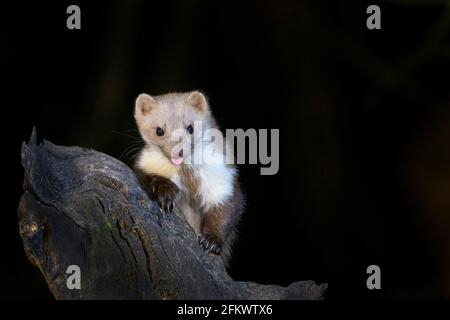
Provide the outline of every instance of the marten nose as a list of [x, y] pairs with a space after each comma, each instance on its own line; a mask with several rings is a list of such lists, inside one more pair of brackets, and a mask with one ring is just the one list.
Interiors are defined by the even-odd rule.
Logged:
[[183, 150], [182, 148], [179, 152], [179, 157], [182, 158], [183, 156]]

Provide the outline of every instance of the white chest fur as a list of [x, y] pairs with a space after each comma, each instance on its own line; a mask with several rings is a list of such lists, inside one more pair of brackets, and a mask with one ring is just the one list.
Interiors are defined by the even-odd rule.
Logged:
[[219, 205], [228, 200], [233, 194], [235, 169], [224, 164], [204, 164], [198, 166], [194, 171], [199, 181], [198, 195], [201, 200], [201, 204], [206, 210], [216, 205]]
[[176, 175], [177, 175], [178, 168], [171, 163], [158, 149], [154, 148], [146, 148], [141, 152], [137, 161], [137, 167], [147, 174], [153, 174], [161, 176], [169, 179]]
[[[222, 160], [221, 154], [217, 153], [211, 148], [205, 148], [203, 151], [203, 163], [190, 165], [195, 179], [198, 179], [199, 185], [197, 191], [201, 206], [207, 210], [213, 206], [222, 204], [226, 201], [233, 195], [234, 185], [234, 177], [237, 171], [234, 167], [227, 165]], [[178, 173], [178, 167], [174, 166], [161, 152], [156, 149], [148, 149], [143, 151], [138, 159], [137, 166], [147, 174], [155, 174], [172, 180], [181, 190], [187, 190], [181, 183], [180, 177]]]
[[234, 185], [234, 177], [236, 173], [236, 169], [230, 165], [226, 165], [222, 150], [215, 144], [204, 144], [202, 150], [202, 163], [193, 165], [192, 167], [194, 174], [199, 181], [198, 195], [202, 206], [207, 210], [211, 207], [222, 204], [226, 201], [233, 195]]

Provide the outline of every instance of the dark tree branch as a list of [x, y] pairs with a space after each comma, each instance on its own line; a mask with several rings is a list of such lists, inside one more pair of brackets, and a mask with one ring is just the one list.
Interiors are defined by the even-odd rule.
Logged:
[[[147, 197], [140, 187], [131, 169], [116, 159], [98, 152], [77, 147], [61, 147], [46, 141], [37, 145], [35, 130], [30, 141], [22, 146], [22, 162], [24, 169], [24, 192], [18, 208], [20, 231], [26, 253], [32, 263], [40, 269], [53, 295], [58, 299], [321, 299], [327, 284], [317, 285], [312, 281], [296, 282], [287, 287], [232, 281], [218, 258], [204, 252], [197, 243], [194, 234], [176, 214], [164, 214]], [[81, 290], [69, 290], [66, 284], [66, 270], [69, 265], [78, 265], [81, 269]]]

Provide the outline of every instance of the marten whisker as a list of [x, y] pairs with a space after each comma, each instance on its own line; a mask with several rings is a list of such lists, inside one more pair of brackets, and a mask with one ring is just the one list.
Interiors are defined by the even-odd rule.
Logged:
[[124, 133], [119, 131], [112, 130], [111, 132], [115, 134], [121, 135], [125, 137], [133, 139], [135, 141], [141, 141], [140, 137], [138, 136], [134, 136], [127, 134]]
[[[135, 142], [126, 148], [122, 153], [119, 158], [120, 159], [122, 160], [125, 157], [129, 157], [130, 154], [134, 153], [138, 154], [136, 153], [143, 148], [141, 147], [145, 144], [141, 141], [137, 141], [139, 142]], [[130, 159], [132, 160], [137, 155], [135, 155]]]

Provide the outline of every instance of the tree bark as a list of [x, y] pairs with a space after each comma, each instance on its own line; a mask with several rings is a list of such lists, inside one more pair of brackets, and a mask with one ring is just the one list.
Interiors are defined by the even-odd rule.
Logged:
[[[218, 257], [205, 253], [198, 244], [194, 233], [185, 223], [180, 214], [165, 214], [150, 200], [140, 186], [132, 170], [120, 161], [99, 152], [82, 148], [57, 146], [47, 141], [38, 144], [34, 129], [29, 144], [23, 143], [21, 156], [24, 169], [24, 192], [18, 207], [20, 232], [26, 253], [31, 262], [40, 269], [53, 295], [58, 299], [322, 299], [327, 284], [318, 285], [313, 281], [302, 281], [293, 283], [287, 287], [275, 285], [262, 285], [251, 282], [232, 281]], [[65, 272], [70, 265], [78, 265], [81, 271], [81, 289], [70, 289], [66, 286], [69, 275]]]

